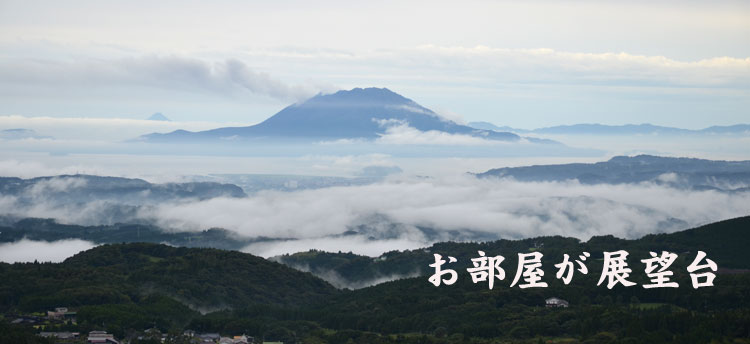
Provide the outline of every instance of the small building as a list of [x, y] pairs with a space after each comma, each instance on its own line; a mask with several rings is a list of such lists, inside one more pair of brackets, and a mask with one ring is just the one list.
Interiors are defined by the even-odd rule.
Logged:
[[201, 334], [197, 335], [201, 342], [205, 342], [206, 343], [211, 342], [215, 343], [219, 341], [222, 337], [217, 333], [203, 333], [205, 334]]
[[565, 300], [554, 297], [545, 300], [545, 306], [549, 308], [557, 308], [561, 307], [566, 308], [569, 306], [569, 303]]
[[61, 340], [69, 340], [78, 339], [81, 333], [77, 332], [42, 332], [38, 335], [45, 338], [55, 338]]
[[58, 307], [53, 311], [47, 311], [47, 318], [51, 320], [61, 320], [75, 322], [77, 314], [76, 312], [72, 312], [66, 307]]
[[22, 323], [34, 324], [39, 323], [41, 319], [35, 316], [29, 316], [23, 315], [11, 321], [11, 324], [24, 324]]
[[53, 311], [47, 311], [47, 315], [49, 319], [62, 319], [67, 311], [68, 313], [68, 308], [64, 307], [58, 307]]
[[249, 337], [243, 334], [244, 335], [238, 336], [234, 336], [233, 338], [234, 344], [249, 344], [253, 342], [253, 338], [251, 337]]
[[115, 336], [104, 331], [90, 331], [87, 340], [87, 344], [120, 344], [114, 337]]

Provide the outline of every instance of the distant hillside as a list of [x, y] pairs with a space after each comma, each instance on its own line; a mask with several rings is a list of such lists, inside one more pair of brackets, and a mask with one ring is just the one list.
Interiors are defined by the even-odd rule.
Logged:
[[477, 122], [468, 122], [467, 125], [473, 128], [497, 131], [508, 132], [518, 133], [522, 133], [531, 132], [529, 130], [514, 128], [507, 126], [498, 126], [492, 123], [483, 121], [479, 121]]
[[368, 280], [388, 277], [395, 278], [430, 274], [429, 266], [434, 260], [432, 253], [455, 256], [461, 262], [459, 266], [468, 266], [471, 257], [475, 257], [477, 249], [489, 252], [528, 252], [532, 250], [539, 250], [557, 259], [564, 253], [587, 251], [600, 257], [603, 250], [627, 250], [633, 255], [647, 256], [649, 251], [694, 252], [701, 249], [706, 252], [723, 268], [750, 269], [750, 251], [744, 248], [750, 246], [750, 216], [719, 222], [675, 233], [649, 235], [636, 240], [619, 239], [611, 236], [597, 236], [584, 243], [575, 238], [551, 237], [542, 237], [519, 240], [500, 240], [481, 243], [438, 243], [428, 248], [403, 251], [392, 251], [375, 258], [348, 253], [333, 253], [317, 251], [311, 251], [279, 256], [272, 259], [293, 267], [300, 267], [336, 284], [356, 286]]
[[242, 197], [246, 196], [242, 188], [232, 184], [224, 184], [212, 182], [194, 182], [153, 184], [141, 179], [87, 175], [78, 174], [40, 177], [28, 179], [24, 179], [13, 177], [0, 177], [0, 194], [21, 197], [22, 202], [32, 202], [31, 198], [43, 195], [46, 200], [54, 199], [58, 202], [70, 202], [102, 200], [112, 200], [123, 203], [128, 202], [135, 204], [149, 203], [186, 198], [206, 199], [218, 197]]
[[612, 184], [650, 182], [678, 187], [698, 189], [711, 189], [729, 191], [740, 191], [747, 190], [750, 185], [750, 161], [721, 161], [687, 158], [677, 158], [642, 155], [632, 157], [624, 156], [614, 157], [607, 161], [590, 164], [582, 163], [551, 165], [539, 165], [519, 167], [511, 167], [492, 169], [476, 175], [481, 178], [492, 177], [510, 177], [520, 181], [554, 181], [577, 180], [582, 183], [591, 184], [607, 183]]
[[375, 139], [384, 133], [389, 126], [406, 124], [421, 131], [437, 131], [453, 134], [460, 134], [505, 141], [516, 141], [520, 139], [516, 134], [471, 128], [446, 119], [413, 101], [385, 88], [357, 88], [347, 91], [341, 91], [328, 95], [319, 95], [299, 104], [290, 105], [260, 124], [246, 127], [229, 127], [197, 132], [180, 130], [165, 134], [148, 134], [141, 139], [154, 142], [166, 142], [249, 139], [258, 140], [300, 140], [341, 139]]
[[[233, 250], [239, 250], [253, 242], [261, 240], [257, 238], [253, 240], [241, 237], [233, 232], [216, 228], [192, 232], [169, 231], [150, 224], [126, 223], [117, 223], [110, 225], [97, 225], [87, 226], [58, 223], [52, 219], [27, 218], [16, 221], [0, 216], [0, 243], [16, 242], [23, 239], [50, 242], [59, 240], [78, 239], [100, 244], [131, 243], [140, 242], [169, 244], [173, 246], [188, 247], [215, 248]], [[1, 222], [10, 222], [2, 225]]]
[[611, 125], [595, 124], [584, 124], [564, 125], [533, 129], [531, 130], [514, 128], [506, 126], [496, 126], [495, 124], [487, 122], [469, 122], [468, 125], [474, 128], [517, 133], [529, 133], [553, 135], [714, 135], [719, 134], [750, 135], [750, 124], [741, 124], [726, 126], [712, 126], [707, 128], [695, 130], [653, 125], [648, 123], [642, 124]]

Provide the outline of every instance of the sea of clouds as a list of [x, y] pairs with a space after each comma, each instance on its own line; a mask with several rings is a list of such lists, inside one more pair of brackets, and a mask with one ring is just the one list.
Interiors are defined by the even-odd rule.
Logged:
[[[561, 235], [586, 240], [593, 236], [610, 234], [623, 238], [637, 238], [650, 233], [677, 231], [716, 221], [750, 214], [750, 192], [725, 192], [683, 189], [650, 183], [609, 185], [584, 185], [576, 181], [558, 182], [521, 182], [510, 179], [480, 179], [468, 174], [441, 177], [393, 176], [383, 181], [367, 185], [345, 186], [293, 191], [264, 190], [243, 198], [184, 199], [153, 205], [128, 204], [136, 208], [130, 220], [148, 221], [170, 231], [197, 231], [219, 227], [249, 238], [263, 237], [276, 239], [245, 246], [244, 251], [267, 257], [313, 249], [332, 251], [347, 251], [377, 257], [387, 251], [420, 248], [439, 241], [513, 239], [550, 235]], [[94, 200], [73, 203], [63, 202], [47, 197], [44, 188], [55, 188], [56, 193], [65, 188], [86, 187], [70, 177], [30, 189], [23, 201], [17, 196], [0, 196], [0, 213], [18, 218], [29, 217], [54, 218], [63, 223], [94, 225], [124, 220], [106, 216], [113, 203]]]

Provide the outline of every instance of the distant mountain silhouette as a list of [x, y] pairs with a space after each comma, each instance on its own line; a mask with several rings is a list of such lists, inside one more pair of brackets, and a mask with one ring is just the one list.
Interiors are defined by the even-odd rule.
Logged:
[[244, 127], [227, 127], [198, 132], [179, 130], [164, 134], [151, 134], [143, 136], [144, 140], [165, 142], [182, 141], [256, 139], [286, 140], [333, 139], [375, 139], [384, 133], [389, 126], [400, 125], [407, 125], [421, 131], [439, 131], [451, 134], [469, 135], [493, 140], [514, 141], [520, 140], [520, 136], [510, 133], [472, 128], [446, 119], [413, 101], [385, 88], [357, 88], [347, 91], [341, 91], [328, 95], [318, 95], [302, 103], [290, 105], [260, 124]]
[[0, 139], [12, 140], [25, 139], [48, 139], [52, 137], [46, 136], [42, 136], [38, 135], [35, 131], [31, 129], [19, 128], [10, 129], [0, 130]]
[[171, 120], [159, 112], [152, 114], [148, 119], [148, 120], [159, 121], [171, 121]]
[[556, 135], [667, 135], [684, 135], [707, 134], [723, 134], [750, 135], [750, 124], [740, 124], [728, 126], [714, 126], [698, 130], [694, 130], [653, 125], [648, 123], [635, 125], [635, 124], [618, 125], [586, 124], [565, 125], [541, 128], [531, 130], [514, 128], [506, 126], [497, 126], [488, 122], [469, 122], [468, 126], [479, 129], [518, 133], [532, 133]]
[[616, 156], [607, 161], [590, 164], [583, 163], [497, 168], [478, 174], [479, 177], [509, 177], [521, 181], [557, 181], [576, 180], [585, 184], [619, 184], [649, 182], [668, 185], [675, 187], [704, 190], [708, 189], [722, 191], [745, 191], [750, 189], [750, 161], [722, 161], [687, 158], [662, 157], [647, 155], [632, 156]]
[[479, 121], [477, 122], [471, 122], [467, 123], [467, 126], [478, 129], [492, 130], [495, 131], [505, 132], [524, 133], [529, 132], [529, 130], [514, 128], [507, 126], [498, 126], [489, 122]]

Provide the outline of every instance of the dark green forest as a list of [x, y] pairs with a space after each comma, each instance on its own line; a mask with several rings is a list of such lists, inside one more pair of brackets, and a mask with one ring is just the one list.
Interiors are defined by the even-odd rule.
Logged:
[[[153, 326], [166, 333], [179, 333], [186, 329], [230, 335], [246, 334], [287, 343], [707, 343], [750, 343], [750, 228], [750, 216], [670, 234], [650, 235], [637, 240], [624, 240], [605, 235], [583, 242], [573, 238], [553, 237], [473, 243], [441, 243], [419, 250], [390, 252], [374, 259], [347, 253], [306, 252], [277, 258], [287, 264], [307, 264], [314, 273], [330, 270], [352, 281], [388, 275], [420, 275], [356, 290], [338, 289], [312, 274], [292, 269], [284, 265], [240, 252], [203, 248], [180, 248], [156, 244], [136, 243], [103, 245], [58, 263], [32, 263], [0, 264], [0, 309], [5, 316], [0, 328], [0, 342], [44, 342], [27, 326], [6, 324], [15, 316], [43, 312], [61, 306], [77, 310], [77, 323], [60, 325], [53, 329], [84, 331], [103, 328], [121, 338]], [[641, 284], [649, 282], [640, 259], [649, 258], [649, 252], [666, 250], [679, 255], [670, 268], [681, 287], [644, 289]], [[602, 270], [602, 252], [627, 249], [631, 281], [639, 284], [631, 287], [596, 285]], [[543, 281], [550, 285], [546, 288], [509, 288], [516, 271], [517, 253], [543, 252]], [[507, 258], [502, 264], [507, 276], [490, 290], [485, 282], [473, 283], [466, 269], [479, 250]], [[720, 267], [713, 287], [693, 289], [686, 269], [700, 249]], [[457, 283], [435, 287], [427, 281], [434, 253], [456, 257], [459, 262], [443, 266], [458, 271]], [[592, 254], [586, 262], [589, 274], [576, 273], [568, 286], [555, 277], [556, 267], [565, 252], [575, 258], [584, 250]], [[569, 301], [568, 308], [545, 308], [544, 301], [551, 296]]]

